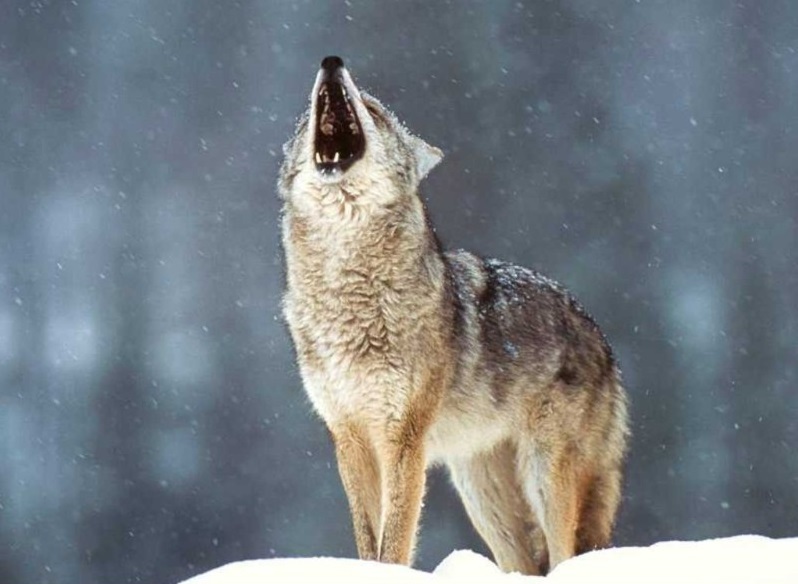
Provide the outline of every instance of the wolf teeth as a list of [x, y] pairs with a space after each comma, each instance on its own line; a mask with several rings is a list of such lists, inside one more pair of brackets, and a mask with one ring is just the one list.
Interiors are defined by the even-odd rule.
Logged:
[[325, 154], [323, 154], [319, 151], [316, 151], [314, 158], [316, 163], [319, 164], [332, 162], [333, 163], [338, 163], [341, 157], [340, 152], [336, 151], [332, 158]]

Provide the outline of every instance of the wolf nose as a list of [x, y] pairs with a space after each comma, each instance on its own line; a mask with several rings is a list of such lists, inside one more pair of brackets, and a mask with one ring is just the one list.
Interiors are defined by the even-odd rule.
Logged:
[[322, 60], [321, 65], [321, 69], [325, 70], [328, 73], [334, 73], [339, 69], [344, 67], [343, 61], [340, 57], [336, 56], [327, 56]]

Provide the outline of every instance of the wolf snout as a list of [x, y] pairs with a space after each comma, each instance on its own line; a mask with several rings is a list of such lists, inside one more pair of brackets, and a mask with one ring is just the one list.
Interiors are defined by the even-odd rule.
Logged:
[[329, 73], [335, 73], [339, 69], [344, 67], [344, 62], [340, 57], [336, 56], [327, 56], [322, 60], [321, 65], [321, 69]]

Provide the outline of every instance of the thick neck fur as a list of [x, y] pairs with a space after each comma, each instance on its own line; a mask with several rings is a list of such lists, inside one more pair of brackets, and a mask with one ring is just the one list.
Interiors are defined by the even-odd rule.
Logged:
[[286, 201], [283, 230], [287, 267], [286, 314], [300, 338], [298, 344], [318, 347], [311, 353], [327, 354], [328, 358], [349, 360], [359, 355], [381, 355], [397, 366], [425, 319], [439, 318], [445, 283], [444, 265], [436, 240], [428, 224], [421, 201], [413, 195], [397, 198], [389, 205], [357, 207], [357, 200], [345, 202], [356, 207], [348, 210], [343, 202], [326, 206], [324, 211]]
[[427, 222], [422, 204], [416, 196], [402, 197], [387, 205], [370, 205], [351, 198], [344, 189], [337, 193], [331, 189], [330, 193], [318, 198], [315, 205], [307, 204], [297, 205], [288, 200], [285, 206], [284, 231], [289, 287], [308, 293], [314, 290], [345, 295], [361, 295], [368, 291], [370, 296], [381, 296], [387, 293], [409, 292], [413, 286], [436, 287], [441, 281], [440, 271], [443, 267], [436, 241]]

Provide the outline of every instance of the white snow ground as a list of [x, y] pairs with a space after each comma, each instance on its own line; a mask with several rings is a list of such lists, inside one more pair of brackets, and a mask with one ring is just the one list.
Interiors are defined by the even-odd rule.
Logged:
[[[798, 538], [772, 539], [760, 536], [746, 535], [734, 537], [694, 542], [675, 541], [658, 543], [649, 547], [614, 548], [585, 554], [562, 563], [549, 575], [548, 580], [556, 583], [569, 584], [602, 582], [644, 584], [698, 582], [702, 584], [724, 583], [798, 584]], [[490, 560], [472, 551], [454, 551], [431, 574], [401, 566], [336, 558], [304, 558], [253, 560], [232, 563], [187, 580], [182, 584], [274, 584], [302, 582], [393, 584], [476, 582], [483, 584], [531, 584], [543, 578], [502, 573]]]

